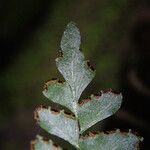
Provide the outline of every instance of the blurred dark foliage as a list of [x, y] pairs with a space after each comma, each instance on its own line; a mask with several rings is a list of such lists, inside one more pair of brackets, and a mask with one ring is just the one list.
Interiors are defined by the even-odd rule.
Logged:
[[36, 106], [43, 104], [48, 105], [49, 101], [41, 94], [43, 82], [48, 79], [54, 77], [58, 77], [62, 78], [56, 69], [54, 60], [57, 56], [61, 36], [66, 24], [70, 21], [76, 22], [81, 31], [82, 39], [82, 43], [81, 48], [87, 58], [90, 59], [97, 71], [96, 77], [84, 93], [82, 97], [88, 96], [91, 93], [95, 93], [102, 89], [111, 88], [122, 92], [124, 98], [121, 110], [114, 116], [107, 119], [94, 127], [100, 130], [111, 130], [114, 128], [121, 128], [123, 131], [129, 128], [138, 133], [139, 135], [144, 137], [144, 141], [141, 146], [141, 150], [150, 150], [150, 118], [149, 104], [150, 98], [150, 73], [149, 69], [150, 63], [150, 4], [149, 0], [115, 0], [111, 1], [107, 0], [89, 0], [85, 1], [81, 0], [74, 1], [64, 0], [42, 0], [28, 0], [24, 1], [16, 0], [0, 0], [0, 48], [1, 52], [0, 59], [0, 92], [0, 97], [1, 101], [0, 106], [0, 149], [4, 150], [29, 149], [31, 139], [34, 139], [37, 133], [47, 134], [37, 126], [33, 118], [33, 112]]

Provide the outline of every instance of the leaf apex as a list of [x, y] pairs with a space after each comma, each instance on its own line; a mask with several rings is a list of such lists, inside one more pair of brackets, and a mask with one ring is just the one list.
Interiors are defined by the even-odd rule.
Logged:
[[69, 49], [74, 49], [79, 50], [80, 45], [81, 41], [80, 31], [79, 30], [74, 22], [69, 22], [71, 23], [68, 23], [66, 28], [63, 34], [61, 42], [61, 50], [64, 51], [68, 50]]
[[70, 21], [67, 25], [68, 27], [72, 26], [76, 26], [76, 23], [74, 21]]

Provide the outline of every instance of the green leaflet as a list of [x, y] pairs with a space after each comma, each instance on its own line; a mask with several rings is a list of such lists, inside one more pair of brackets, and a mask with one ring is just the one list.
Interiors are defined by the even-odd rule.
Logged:
[[91, 81], [93, 78], [95, 74], [95, 73], [91, 67], [90, 66], [88, 61], [84, 61], [84, 55], [79, 51], [81, 36], [80, 38], [80, 33], [78, 29], [73, 22], [72, 22], [68, 24], [66, 29], [64, 32], [61, 42], [62, 56], [56, 59], [56, 62], [58, 69], [70, 86], [71, 87], [72, 95], [73, 95], [72, 102], [74, 102], [74, 109], [72, 110], [77, 116], [77, 103], [83, 91]]
[[54, 102], [62, 105], [66, 107], [75, 113], [74, 110], [73, 96], [72, 93], [71, 89], [68, 83], [66, 82], [60, 82], [60, 81], [56, 79], [57, 80], [51, 80], [45, 83], [45, 88], [43, 92], [44, 96], [45, 96], [49, 99]]
[[58, 146], [54, 145], [54, 143], [50, 140], [46, 141], [48, 140], [43, 140], [43, 137], [42, 137], [38, 135], [37, 134], [37, 139], [31, 142], [31, 150], [62, 150], [62, 148]]
[[[84, 55], [79, 51], [81, 39], [79, 30], [72, 21], [67, 26], [66, 30], [64, 32], [61, 42], [61, 56], [56, 59], [56, 64], [58, 69], [63, 76], [66, 82], [62, 82], [56, 79], [48, 81], [45, 84], [43, 94], [50, 100], [63, 106], [64, 106], [74, 113], [74, 115], [70, 115], [66, 114], [63, 110], [59, 111], [56, 111], [50, 108], [46, 108], [40, 107], [35, 112], [35, 117], [39, 125], [46, 131], [67, 141], [71, 144], [77, 149], [82, 150], [138, 150], [138, 143], [142, 140], [132, 133], [122, 133], [118, 130], [115, 132], [111, 132], [108, 134], [100, 133], [97, 135], [90, 134], [90, 136], [82, 137], [82, 133], [98, 122], [112, 115], [120, 108], [122, 100], [122, 94], [116, 94], [110, 91], [106, 92], [101, 92], [101, 95], [95, 96], [96, 95], [91, 95], [90, 99], [85, 99], [79, 103], [79, 99], [82, 93], [87, 86], [92, 80], [95, 74], [95, 72], [88, 62], [84, 60]], [[61, 150], [61, 147], [54, 147], [53, 143], [50, 141], [45, 142], [39, 135], [32, 145], [33, 150]]]
[[94, 134], [90, 136], [81, 138], [80, 141], [80, 149], [83, 150], [137, 150], [139, 145], [139, 141], [142, 141], [143, 139], [138, 137], [129, 131], [129, 133], [122, 133], [118, 130], [114, 131], [116, 132], [110, 132], [109, 134], [101, 133], [97, 134], [99, 135], [94, 135]]
[[122, 99], [122, 95], [120, 94], [115, 94], [110, 91], [109, 91], [105, 93], [100, 94], [102, 95], [101, 96], [97, 96], [91, 95], [90, 100], [86, 103], [84, 105], [84, 100], [83, 103], [79, 109], [78, 114], [80, 125], [80, 131], [81, 133], [85, 131], [85, 130], [89, 128], [93, 125], [102, 120], [112, 115], [120, 108]]
[[39, 125], [48, 132], [53, 135], [55, 135], [67, 141], [71, 144], [78, 148], [79, 131], [78, 127], [78, 123], [76, 119], [70, 115], [65, 114], [64, 111], [57, 112], [52, 110], [49, 108], [43, 108], [39, 107], [35, 112], [35, 117], [37, 120]]

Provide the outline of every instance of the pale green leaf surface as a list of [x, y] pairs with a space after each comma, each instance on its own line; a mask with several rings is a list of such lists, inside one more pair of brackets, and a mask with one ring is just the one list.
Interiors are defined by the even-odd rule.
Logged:
[[[83, 138], [78, 137], [86, 130], [98, 122], [112, 115], [120, 108], [122, 100], [122, 94], [115, 94], [110, 91], [106, 92], [102, 92], [101, 96], [91, 95], [90, 99], [87, 99], [78, 104], [78, 101], [83, 91], [91, 81], [95, 74], [95, 72], [88, 62], [84, 60], [84, 56], [79, 49], [81, 40], [79, 29], [74, 25], [76, 24], [72, 22], [67, 25], [66, 29], [63, 34], [61, 42], [61, 56], [56, 59], [56, 64], [58, 69], [63, 76], [66, 81], [61, 83], [59, 80], [52, 80], [45, 83], [45, 88], [43, 94], [49, 99], [54, 102], [64, 106], [72, 111], [76, 116], [68, 115], [62, 111], [55, 111], [50, 108], [38, 108], [36, 111], [35, 116], [40, 126], [44, 129], [51, 134], [59, 137], [67, 141], [78, 149], [83, 150], [137, 150], [138, 141], [142, 140], [130, 132], [128, 133], [120, 133], [120, 131], [112, 132], [108, 134], [101, 133], [97, 135], [87, 136]], [[35, 146], [41, 150], [48, 150], [49, 146], [53, 146], [50, 143], [46, 143], [39, 138], [36, 142]]]
[[72, 116], [64, 114], [64, 112], [63, 111], [57, 112], [52, 111], [50, 108], [46, 109], [47, 108], [38, 108], [36, 111], [36, 118], [40, 126], [44, 129], [51, 134], [59, 137], [67, 141], [71, 144], [75, 146], [75, 147], [79, 147], [78, 146], [79, 133], [77, 120]]
[[97, 96], [91, 95], [90, 100], [86, 103], [85, 104], [83, 100], [83, 103], [79, 108], [78, 114], [80, 126], [80, 131], [81, 133], [85, 131], [85, 130], [89, 128], [93, 125], [102, 120], [112, 115], [120, 108], [122, 100], [122, 95], [120, 94], [115, 94], [110, 91], [109, 91], [105, 93], [100, 94], [102, 95], [101, 96]]
[[57, 80], [52, 80], [47, 82], [46, 81], [45, 86], [46, 86], [43, 92], [44, 95], [49, 99], [54, 102], [62, 105], [66, 107], [71, 110], [71, 111], [75, 113], [74, 110], [73, 96], [72, 93], [71, 89], [68, 83], [66, 82], [60, 82]]
[[[71, 23], [68, 24], [66, 29], [64, 32], [61, 42], [62, 56], [56, 59], [56, 62], [58, 69], [70, 86], [72, 91], [73, 97], [72, 101], [76, 103], [77, 103], [78, 100], [81, 94], [86, 87], [91, 81], [93, 78], [95, 74], [95, 73], [89, 66], [87, 61], [84, 61], [84, 57], [82, 53], [81, 53], [79, 49], [81, 40], [80, 33], [78, 29], [75, 25], [75, 24], [71, 22]], [[77, 109], [77, 105], [74, 105], [74, 113]]]
[[37, 136], [37, 137], [35, 141], [32, 141], [31, 146], [31, 150], [62, 150], [62, 148], [58, 146], [56, 147], [52, 141], [50, 140], [46, 141], [42, 139], [44, 138], [38, 135]]
[[140, 141], [142, 141], [142, 138], [137, 137], [137, 136], [130, 132], [128, 133], [121, 133], [118, 129], [116, 132], [108, 133], [110, 134], [101, 133], [97, 135], [93, 135], [92, 137], [88, 137], [82, 138], [80, 140], [80, 149], [83, 150], [138, 150], [138, 146]]

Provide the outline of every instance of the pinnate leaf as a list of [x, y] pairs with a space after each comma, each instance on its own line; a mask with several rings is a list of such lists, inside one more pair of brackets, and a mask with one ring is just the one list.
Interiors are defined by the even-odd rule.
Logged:
[[77, 103], [79, 99], [81, 94], [86, 87], [91, 81], [93, 78], [95, 74], [95, 73], [90, 65], [88, 61], [84, 61], [84, 56], [79, 49], [81, 40], [80, 33], [78, 29], [75, 25], [75, 24], [71, 22], [71, 23], [68, 24], [66, 29], [64, 32], [61, 42], [62, 56], [56, 59], [56, 64], [58, 68], [58, 69], [70, 86], [72, 93], [73, 97], [72, 101], [75, 103], [74, 106], [74, 112], [78, 111], [77, 110]]
[[[64, 106], [74, 113], [74, 115], [69, 115], [62, 111], [55, 111], [50, 108], [46, 108], [40, 107], [35, 112], [35, 117], [41, 127], [51, 134], [59, 137], [67, 141], [78, 149], [83, 150], [137, 150], [139, 142], [141, 139], [137, 136], [130, 132], [128, 133], [123, 133], [118, 130], [114, 132], [110, 132], [109, 134], [102, 133], [96, 134], [90, 134], [90, 136], [82, 137], [82, 133], [89, 128], [98, 122], [112, 115], [120, 108], [122, 100], [122, 95], [113, 93], [111, 90], [107, 92], [101, 92], [101, 95], [91, 95], [90, 99], [86, 99], [80, 102], [79, 103], [79, 99], [82, 93], [87, 86], [92, 80], [94, 78], [95, 72], [93, 68], [88, 61], [84, 61], [84, 56], [79, 49], [80, 48], [81, 38], [79, 30], [74, 23], [72, 22], [67, 25], [66, 29], [63, 34], [61, 42], [61, 49], [60, 56], [56, 60], [56, 64], [58, 69], [63, 76], [66, 82], [61, 82], [57, 79], [48, 81], [45, 84], [43, 94], [50, 100], [63, 106]], [[59, 147], [54, 147], [52, 141], [44, 141], [39, 135], [33, 143], [33, 149], [38, 150], [49, 150], [53, 149], [60, 150], [62, 149]]]
[[74, 110], [74, 106], [73, 108], [74, 104], [73, 101], [73, 97], [71, 89], [68, 83], [66, 82], [60, 82], [59, 80], [55, 79], [53, 80], [47, 81], [45, 84], [44, 90], [43, 92], [44, 96], [45, 96], [49, 99], [54, 102], [62, 105], [66, 107], [71, 110], [71, 111], [75, 113]]
[[43, 137], [42, 137], [38, 135], [37, 134], [37, 139], [31, 142], [31, 150], [64, 150], [62, 148], [56, 145], [50, 140], [44, 140]]
[[80, 149], [83, 150], [136, 150], [138, 149], [139, 141], [142, 141], [142, 138], [140, 138], [132, 133], [131, 132], [127, 133], [123, 133], [118, 130], [117, 131], [107, 134], [103, 133], [99, 133], [98, 135], [91, 134], [91, 136], [80, 138]]
[[[80, 131], [81, 133], [85, 131], [85, 130], [89, 128], [93, 125], [102, 120], [112, 115], [120, 108], [122, 99], [122, 95], [120, 94], [114, 94], [113, 92], [109, 91], [107, 92], [101, 92], [103, 93], [99, 96], [97, 96], [91, 95], [90, 99], [84, 100], [80, 102], [82, 102], [80, 107], [79, 108], [78, 114], [80, 125]], [[86, 103], [83, 102], [85, 101]]]
[[79, 132], [78, 127], [78, 123], [74, 116], [69, 115], [65, 114], [63, 110], [62, 110], [59, 112], [57, 112], [53, 110], [50, 109], [52, 108], [45, 108], [39, 107], [35, 112], [35, 117], [38, 122], [39, 125], [44, 129], [51, 134], [59, 137], [67, 141], [71, 144], [75, 146], [76, 147], [78, 147]]

